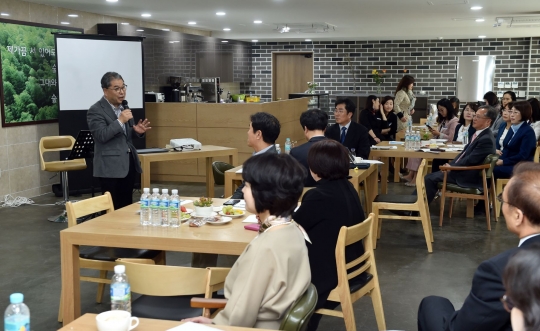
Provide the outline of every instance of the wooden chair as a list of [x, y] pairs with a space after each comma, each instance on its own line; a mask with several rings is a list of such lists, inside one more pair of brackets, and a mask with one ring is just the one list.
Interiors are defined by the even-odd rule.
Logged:
[[[467, 206], [469, 215], [472, 210], [472, 200], [485, 200], [485, 207], [487, 226], [488, 230], [491, 230], [490, 219], [490, 211], [489, 207], [490, 203], [489, 197], [491, 196], [492, 202], [495, 207], [496, 203], [495, 185], [494, 180], [492, 175], [493, 169], [499, 156], [495, 154], [491, 154], [487, 156], [482, 165], [465, 167], [461, 166], [441, 166], [440, 168], [444, 173], [444, 177], [443, 182], [438, 184], [439, 189], [441, 189], [441, 201], [439, 226], [442, 226], [446, 197], [470, 199]], [[462, 171], [479, 170], [482, 177], [483, 185], [483, 189], [470, 188], [462, 187], [456, 184], [447, 183], [447, 178], [448, 172], [444, 170], [457, 171]], [[452, 200], [449, 217], [451, 218], [451, 214], [453, 207], [453, 200]], [[488, 180], [492, 181], [491, 182], [489, 190], [488, 189]], [[495, 213], [495, 220], [498, 221], [498, 217]]]
[[[318, 298], [318, 294], [314, 285], [310, 284], [307, 290], [303, 294], [303, 295], [294, 302], [284, 316], [280, 325], [279, 330], [288, 331], [304, 331], [307, 329], [308, 323], [315, 310]], [[224, 308], [227, 302], [227, 299], [217, 299], [195, 298], [191, 298], [191, 307], [202, 308], [207, 310], [213, 308]]]
[[[423, 159], [419, 167], [416, 179], [417, 195], [404, 195], [382, 194], [376, 197], [372, 205], [374, 217], [374, 226], [373, 247], [376, 248], [377, 240], [381, 235], [382, 219], [415, 220], [421, 221], [428, 250], [428, 252], [432, 253], [432, 242], [434, 241], [428, 204], [426, 196], [424, 178], [427, 168], [427, 160]], [[414, 211], [418, 212], [420, 216], [397, 216], [380, 213], [384, 210], [397, 210]]]
[[[386, 330], [386, 326], [378, 277], [373, 250], [374, 223], [374, 215], [372, 212], [365, 221], [351, 227], [341, 227], [336, 246], [335, 252], [337, 265], [338, 281], [338, 285], [335, 289], [331, 291], [328, 297], [328, 301], [337, 302], [341, 304], [342, 311], [326, 309], [317, 309], [315, 313], [343, 318], [347, 331], [356, 331], [356, 325], [354, 316], [353, 303], [365, 295], [371, 296], [378, 328], [378, 330]], [[345, 259], [345, 251], [346, 247], [359, 241], [363, 241], [365, 253], [353, 261], [347, 263]], [[372, 276], [366, 283], [362, 283], [360, 287], [350, 280], [366, 271]], [[349, 273], [348, 269], [361, 265], [361, 267]]]
[[[496, 196], [497, 196], [503, 192], [504, 185], [505, 187], [510, 179], [497, 179], [496, 182]], [[501, 209], [501, 203], [497, 200], [499, 199], [495, 199], [495, 212], [497, 219], [500, 215]], [[539, 162], [540, 154], [540, 146], [537, 146], [533, 160], [533, 162], [537, 163]]]
[[[81, 247], [79, 257], [80, 269], [90, 269], [99, 271], [99, 277], [85, 276], [80, 275], [80, 280], [89, 282], [98, 283], [98, 288], [96, 296], [96, 302], [101, 303], [106, 283], [110, 285], [111, 281], [107, 276], [107, 271], [114, 271], [115, 262], [119, 257], [152, 259], [159, 264], [165, 264], [165, 252], [148, 250], [100, 247]], [[111, 196], [108, 191], [104, 195], [75, 202], [68, 202], [66, 205], [68, 220], [68, 227], [76, 226], [78, 218], [100, 212], [104, 211], [107, 213], [114, 211], [114, 208]], [[62, 322], [62, 300], [60, 300], [60, 307], [57, 321]]]
[[115, 264], [125, 265], [132, 292], [142, 295], [132, 302], [132, 314], [139, 317], [169, 320], [177, 320], [204, 315], [209, 316], [211, 312], [207, 309], [195, 309], [190, 306], [190, 299], [196, 295], [206, 298], [212, 298], [212, 293], [223, 288], [225, 279], [231, 268], [198, 268], [174, 266], [156, 265], [153, 260], [143, 259], [118, 259]]

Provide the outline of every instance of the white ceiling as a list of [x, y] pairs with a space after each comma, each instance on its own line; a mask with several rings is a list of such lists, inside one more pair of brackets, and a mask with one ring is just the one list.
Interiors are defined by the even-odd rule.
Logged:
[[[477, 38], [481, 34], [491, 38], [524, 37], [540, 36], [540, 26], [533, 28], [508, 28], [505, 23], [496, 28], [492, 27], [497, 17], [532, 16], [540, 17], [540, 0], [534, 0], [341, 0], [201, 0], [197, 1], [163, 0], [120, 0], [114, 4], [101, 0], [31, 0], [32, 2], [102, 14], [184, 26], [188, 26], [188, 21], [197, 21], [194, 27], [212, 31], [214, 37], [231, 39], [268, 41], [285, 40], [296, 41], [308, 38], [315, 40], [366, 40], [435, 39], [442, 37], [446, 39], [460, 39]], [[304, 23], [308, 24], [325, 22], [336, 26], [336, 31], [325, 33], [280, 33], [276, 31], [276, 23]], [[151, 13], [152, 17], [145, 19], [140, 16], [143, 12]], [[470, 10], [471, 6], [482, 6], [483, 9], [476, 11]], [[226, 11], [226, 16], [215, 16], [218, 11]], [[484, 18], [484, 22], [475, 22], [475, 18]], [[263, 24], [254, 24], [253, 20], [262, 20]], [[230, 32], [224, 32], [222, 28], [231, 28]], [[76, 25], [76, 18], [69, 19]]]

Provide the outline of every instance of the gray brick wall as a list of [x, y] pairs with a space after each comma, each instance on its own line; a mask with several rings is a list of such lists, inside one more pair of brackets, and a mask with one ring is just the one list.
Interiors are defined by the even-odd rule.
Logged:
[[[398, 82], [404, 74], [404, 69], [416, 79], [416, 91], [425, 90], [430, 96], [429, 103], [433, 103], [442, 98], [454, 96], [456, 92], [456, 68], [458, 55], [496, 55], [496, 68], [493, 91], [508, 90], [497, 88], [497, 81], [515, 81], [519, 83], [518, 91], [527, 91], [530, 38], [506, 38], [500, 39], [395, 40], [379, 41], [263, 42], [252, 45], [252, 82], [246, 86], [247, 90], [259, 95], [266, 101], [271, 100], [271, 53], [277, 51], [314, 51], [314, 81], [319, 84], [318, 91], [328, 91], [332, 94], [352, 92], [354, 83], [352, 71], [346, 61], [349, 57], [355, 70], [357, 93], [376, 93], [376, 86], [370, 73], [374, 69], [386, 69], [386, 77], [382, 89], [383, 95], [393, 95]], [[534, 80], [536, 97], [540, 88], [540, 38], [535, 38], [534, 68], [531, 67], [531, 73], [535, 76]]]
[[530, 55], [531, 59], [530, 64], [529, 87], [529, 96], [533, 97], [540, 98], [540, 37], [534, 37], [531, 41], [531, 48]]

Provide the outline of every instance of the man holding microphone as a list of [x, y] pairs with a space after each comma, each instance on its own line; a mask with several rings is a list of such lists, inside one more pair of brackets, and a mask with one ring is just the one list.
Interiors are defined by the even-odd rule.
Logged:
[[87, 122], [94, 139], [93, 176], [100, 179], [102, 193], [110, 192], [114, 204], [114, 208], [118, 209], [132, 204], [132, 192], [136, 176], [142, 172], [139, 159], [135, 148], [132, 142], [133, 135], [140, 138], [144, 136], [145, 132], [150, 129], [148, 120], [141, 120], [135, 125], [132, 113], [125, 100], [127, 87], [121, 75], [115, 72], [106, 72], [100, 81], [104, 96], [100, 100], [90, 107], [87, 116]]

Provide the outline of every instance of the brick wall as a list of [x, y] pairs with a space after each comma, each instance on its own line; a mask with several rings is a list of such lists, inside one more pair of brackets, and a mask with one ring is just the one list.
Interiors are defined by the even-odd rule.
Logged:
[[530, 57], [531, 59], [530, 64], [529, 87], [529, 96], [533, 97], [540, 98], [540, 37], [534, 37], [531, 41], [531, 46]]
[[[497, 88], [497, 81], [515, 81], [519, 83], [518, 91], [527, 91], [530, 38], [505, 38], [500, 39], [404, 40], [372, 41], [270, 42], [260, 42], [252, 46], [252, 83], [247, 87], [252, 93], [259, 94], [266, 101], [271, 100], [271, 53], [277, 51], [314, 51], [314, 81], [319, 84], [318, 91], [328, 91], [332, 94], [353, 92], [354, 83], [353, 72], [347, 61], [348, 57], [356, 75], [357, 93], [373, 93], [377, 90], [370, 73], [374, 69], [386, 69], [386, 78], [382, 88], [383, 95], [394, 94], [395, 89], [405, 70], [416, 79], [415, 91], [424, 90], [430, 95], [429, 103], [434, 103], [442, 98], [454, 96], [456, 92], [456, 73], [457, 57], [464, 55], [496, 55], [496, 67], [493, 91], [508, 90]], [[534, 38], [534, 67], [530, 70], [535, 76], [536, 97], [540, 88], [540, 38]]]

